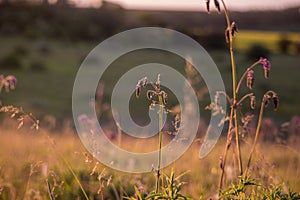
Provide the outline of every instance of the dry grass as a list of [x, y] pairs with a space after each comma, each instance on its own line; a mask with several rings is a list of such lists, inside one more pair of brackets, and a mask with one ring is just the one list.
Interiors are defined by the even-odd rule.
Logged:
[[[61, 188], [57, 187], [55, 191], [58, 199], [74, 198], [77, 196], [82, 196], [78, 185], [75, 181], [68, 168], [60, 157], [61, 154], [71, 165], [84, 187], [90, 197], [97, 193], [99, 186], [99, 182], [93, 177], [89, 175], [96, 162], [89, 161], [84, 155], [85, 150], [74, 132], [69, 129], [59, 133], [49, 133], [52, 139], [50, 139], [41, 132], [32, 132], [25, 129], [20, 131], [5, 129], [1, 129], [0, 138], [0, 185], [2, 189], [1, 195], [1, 199], [12, 199], [10, 195], [15, 195], [16, 199], [22, 199], [25, 193], [28, 200], [34, 195], [38, 196], [42, 199], [48, 198], [46, 179], [48, 178], [50, 183], [54, 185], [52, 178], [53, 173], [57, 174], [57, 183], [64, 182]], [[188, 183], [184, 188], [183, 192], [194, 199], [205, 198], [212, 196], [217, 193], [217, 185], [220, 171], [219, 167], [218, 158], [222, 153], [224, 145], [224, 141], [220, 140], [214, 149], [208, 156], [201, 160], [198, 159], [198, 153], [200, 146], [199, 141], [194, 143], [182, 157], [163, 171], [168, 172], [173, 168], [177, 175], [188, 170], [191, 171], [181, 179]], [[269, 144], [265, 143], [260, 143], [255, 154], [252, 170], [252, 175], [259, 178], [267, 184], [277, 184], [283, 182], [292, 188], [296, 191], [300, 191], [300, 169], [299, 146]], [[113, 182], [117, 187], [124, 188], [129, 195], [134, 184], [141, 184], [149, 191], [154, 189], [155, 181], [154, 175], [150, 173], [143, 176], [110, 171], [106, 166], [106, 175], [113, 175]], [[146, 145], [142, 142], [134, 142], [129, 138], [123, 137], [122, 146], [128, 148], [132, 151], [138, 151], [142, 149], [148, 151], [157, 148], [157, 138], [150, 139]], [[237, 165], [233, 161], [228, 163], [226, 178], [229, 183]], [[245, 142], [242, 146], [242, 150], [243, 155], [248, 155], [250, 147]], [[107, 196], [111, 195], [112, 186], [105, 186], [102, 193]], [[98, 170], [102, 171], [105, 167], [100, 165]], [[229, 158], [233, 157], [233, 152], [230, 150]]]

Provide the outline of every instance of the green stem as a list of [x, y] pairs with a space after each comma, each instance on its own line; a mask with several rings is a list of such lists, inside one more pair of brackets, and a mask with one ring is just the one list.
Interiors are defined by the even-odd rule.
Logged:
[[223, 183], [224, 173], [227, 157], [227, 155], [229, 148], [231, 144], [232, 136], [231, 129], [232, 131], [232, 123], [233, 113], [233, 109], [231, 109], [229, 125], [227, 136], [225, 148], [223, 157], [223, 161], [222, 165], [220, 178], [219, 183], [219, 196], [221, 195], [222, 187]]
[[238, 158], [239, 172], [241, 176], [243, 171], [240, 146], [239, 137], [239, 127], [237, 111], [236, 105], [237, 99], [237, 95], [236, 88], [237, 84], [236, 71], [235, 61], [234, 57], [233, 46], [233, 37], [231, 33], [231, 25], [228, 11], [226, 6], [224, 0], [221, 0], [223, 5], [226, 18], [227, 25], [227, 29], [228, 29], [230, 34], [229, 35], [230, 53], [232, 72], [232, 79], [233, 99], [233, 106], [232, 106], [234, 118], [235, 131], [236, 143], [236, 149], [238, 156]]
[[273, 93], [274, 95], [274, 91], [270, 90], [271, 91], [266, 92], [263, 97], [261, 104], [259, 115], [259, 117], [256, 129], [254, 141], [252, 145], [252, 146], [247, 163], [247, 165], [244, 173], [244, 177], [246, 178], [250, 165], [252, 158], [259, 136], [261, 125], [262, 120], [265, 106], [265, 102], [269, 93]]
[[162, 117], [163, 113], [163, 100], [161, 95], [158, 95], [159, 105], [159, 137], [159, 146], [158, 159], [157, 176], [156, 184], [156, 188], [155, 192], [157, 193], [159, 192], [160, 184], [161, 169], [162, 152], [162, 144], [163, 134], [162, 130], [163, 126], [163, 121]]

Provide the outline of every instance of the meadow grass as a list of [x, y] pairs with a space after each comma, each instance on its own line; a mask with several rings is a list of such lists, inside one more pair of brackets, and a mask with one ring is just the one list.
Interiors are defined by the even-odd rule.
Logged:
[[[0, 185], [2, 186], [1, 199], [11, 199], [9, 194], [11, 190], [19, 200], [25, 195], [26, 199], [30, 199], [30, 195], [40, 195], [40, 199], [44, 199], [48, 198], [46, 179], [53, 185], [53, 172], [57, 175], [56, 179], [57, 183], [54, 193], [58, 199], [74, 199], [78, 197], [84, 198], [76, 181], [59, 155], [62, 154], [72, 167], [75, 173], [91, 200], [97, 194], [100, 184], [95, 177], [90, 175], [95, 165], [94, 161], [88, 160], [85, 154], [85, 150], [80, 141], [74, 132], [68, 129], [55, 133], [48, 133], [55, 143], [55, 149], [50, 140], [37, 132], [24, 130], [18, 131], [11, 129], [2, 129], [0, 136], [1, 137], [0, 144], [1, 148], [0, 157]], [[187, 183], [183, 188], [183, 193], [194, 199], [213, 197], [217, 192], [217, 184], [219, 177], [219, 164], [218, 159], [222, 152], [225, 144], [223, 139], [221, 139], [211, 153], [203, 159], [198, 159], [198, 155], [200, 146], [199, 140], [196, 140], [184, 155], [178, 160], [163, 170], [167, 175], [173, 169], [178, 175], [184, 172], [190, 171], [180, 179]], [[283, 184], [285, 188], [290, 187], [295, 191], [300, 191], [300, 168], [299, 145], [294, 144], [278, 144], [264, 143], [260, 142], [257, 147], [255, 155], [253, 159], [253, 174], [267, 184]], [[134, 186], [139, 184], [144, 187], [147, 192], [152, 191], [155, 187], [155, 174], [150, 172], [143, 175], [133, 174], [128, 174], [111, 170], [107, 167], [100, 164], [98, 166], [100, 172], [105, 168], [106, 177], [112, 175], [112, 182], [114, 185], [105, 186], [102, 190], [104, 197], [115, 199], [112, 187], [119, 188], [123, 188], [123, 195], [133, 195], [133, 190]], [[150, 151], [157, 148], [157, 137], [136, 143], [132, 144], [132, 139], [128, 137], [123, 137], [122, 143], [122, 147], [138, 152], [142, 149], [145, 151]], [[237, 164], [231, 161], [227, 163], [226, 176], [227, 183], [235, 179], [234, 169]], [[242, 152], [244, 155], [249, 153], [250, 146], [245, 141], [242, 145]], [[37, 164], [34, 168], [31, 176], [29, 177], [30, 171], [34, 164]], [[234, 152], [230, 151], [228, 156], [231, 158]]]

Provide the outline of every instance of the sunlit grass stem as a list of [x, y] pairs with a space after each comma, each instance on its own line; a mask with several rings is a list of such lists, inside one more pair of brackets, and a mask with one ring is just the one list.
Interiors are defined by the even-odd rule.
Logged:
[[244, 173], [244, 177], [247, 177], [248, 172], [251, 162], [253, 154], [254, 153], [257, 142], [257, 141], [259, 137], [260, 130], [263, 117], [265, 105], [265, 103], [267, 99], [269, 94], [272, 93], [274, 94], [275, 92], [271, 90], [265, 93], [261, 102], [260, 110], [259, 115], [258, 121], [256, 129], [254, 141], [251, 148], [249, 155], [248, 162], [247, 160], [247, 165]]
[[155, 192], [157, 193], [159, 192], [160, 184], [160, 180], [161, 172], [162, 174], [160, 167], [161, 169], [162, 152], [162, 144], [163, 134], [162, 130], [163, 126], [163, 100], [161, 95], [158, 95], [159, 105], [159, 113], [158, 111], [159, 119], [159, 142], [158, 159], [157, 174], [156, 187]]
[[236, 107], [237, 97], [237, 92], [236, 88], [237, 86], [236, 69], [234, 56], [233, 47], [233, 35], [231, 34], [232, 30], [229, 16], [229, 13], [225, 4], [224, 0], [221, 0], [221, 1], [223, 5], [226, 19], [227, 27], [230, 33], [229, 36], [230, 53], [232, 72], [232, 80], [233, 100], [233, 106], [230, 108], [233, 109], [233, 113], [235, 129], [236, 145], [236, 149], [238, 158], [239, 174], [242, 175], [243, 171], [240, 146], [239, 137], [239, 130], [238, 115]]

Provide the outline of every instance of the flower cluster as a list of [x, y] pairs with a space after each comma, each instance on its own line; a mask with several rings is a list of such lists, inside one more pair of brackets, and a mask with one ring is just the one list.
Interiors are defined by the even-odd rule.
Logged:
[[266, 94], [264, 100], [264, 106], [267, 107], [271, 101], [273, 104], [275, 112], [278, 108], [279, 106], [279, 98], [277, 94], [278, 93], [272, 92], [272, 97], [270, 94]]
[[[147, 90], [147, 98], [152, 101], [151, 105], [155, 105], [157, 101], [153, 99], [155, 98], [153, 97], [162, 98], [162, 102], [165, 106], [167, 104], [168, 96], [166, 92], [162, 90], [161, 89], [160, 78], [160, 74], [158, 74], [158, 77], [156, 82], [154, 83], [150, 82], [153, 88], [153, 90]], [[143, 89], [147, 84], [147, 77], [143, 77], [145, 78], [139, 80], [136, 86], [136, 97], [139, 97], [142, 87]]]
[[5, 77], [2, 75], [0, 75], [0, 94], [3, 88], [4, 88], [6, 92], [10, 92], [8, 91], [11, 90], [15, 89], [16, 83], [17, 85], [17, 80], [14, 76], [10, 75], [9, 75], [6, 77]]
[[267, 79], [269, 78], [269, 74], [271, 69], [271, 65], [270, 61], [266, 58], [261, 57], [258, 61], [249, 68], [248, 69], [245, 73], [247, 73], [247, 79], [246, 86], [250, 89], [254, 88], [253, 87], [254, 81], [254, 71], [251, 69], [254, 67], [258, 64], [262, 64], [263, 66], [264, 73], [264, 77]]
[[[214, 0], [214, 3], [215, 7], [220, 15], [221, 11], [220, 5], [218, 0]], [[207, 12], [210, 13], [210, 0], [205, 0]]]
[[230, 39], [230, 35], [233, 37], [236, 35], [234, 34], [238, 32], [238, 28], [237, 25], [235, 21], [233, 21], [230, 26], [231, 27], [227, 27], [225, 30], [225, 35], [226, 43], [229, 43]]

